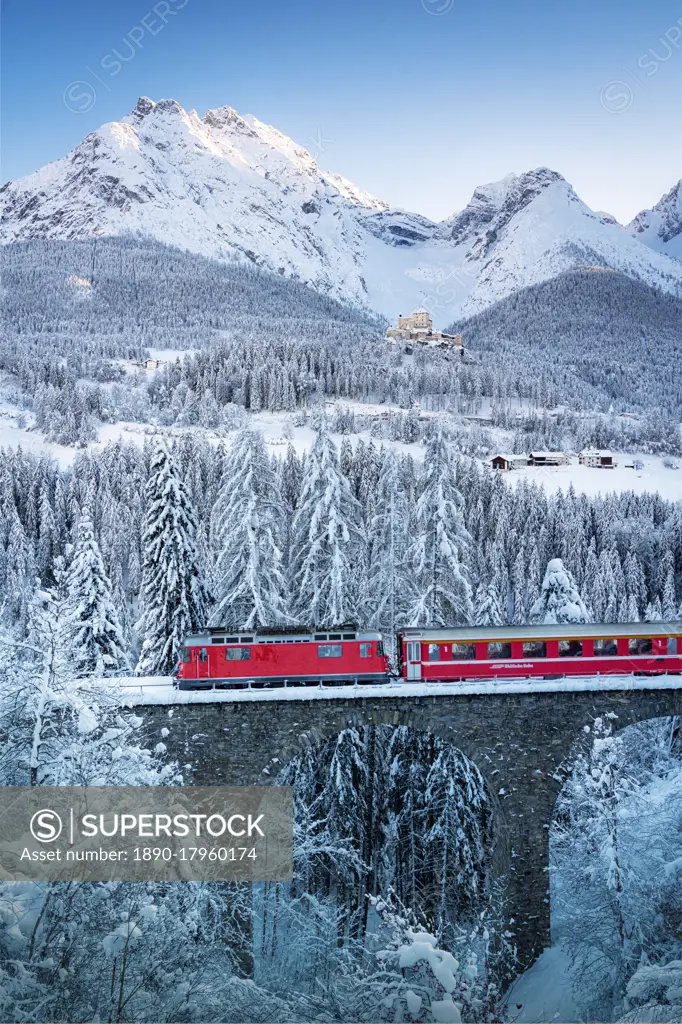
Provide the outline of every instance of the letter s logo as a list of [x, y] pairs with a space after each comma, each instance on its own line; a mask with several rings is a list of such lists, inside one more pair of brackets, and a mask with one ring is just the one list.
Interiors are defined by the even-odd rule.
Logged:
[[30, 830], [35, 839], [42, 843], [51, 842], [57, 839], [61, 833], [62, 829], [62, 822], [60, 816], [54, 811], [50, 809], [42, 809], [34, 814], [30, 823]]

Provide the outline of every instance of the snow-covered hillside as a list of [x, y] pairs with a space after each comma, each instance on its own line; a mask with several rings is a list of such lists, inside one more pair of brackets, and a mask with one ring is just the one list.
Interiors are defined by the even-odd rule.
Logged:
[[220, 260], [239, 259], [302, 281], [343, 301], [366, 305], [390, 317], [425, 303], [440, 323], [474, 313], [522, 287], [552, 278], [562, 270], [585, 265], [606, 265], [671, 292], [682, 295], [682, 263], [655, 250], [603, 215], [591, 212], [560, 174], [542, 167], [477, 189], [465, 210], [438, 225], [421, 216], [393, 209], [339, 176], [321, 170], [308, 152], [278, 131], [227, 106], [207, 112], [203, 118], [172, 100], [153, 101], [142, 97], [129, 115], [88, 135], [69, 155], [3, 188], [2, 242], [40, 238], [66, 239], [134, 232]]
[[682, 260], [682, 179], [650, 210], [641, 211], [627, 227], [629, 233], [652, 248], [669, 256]]

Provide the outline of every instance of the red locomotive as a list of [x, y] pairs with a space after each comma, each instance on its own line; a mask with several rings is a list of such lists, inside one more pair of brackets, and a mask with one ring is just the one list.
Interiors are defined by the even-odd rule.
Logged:
[[362, 683], [385, 683], [395, 679], [406, 681], [450, 682], [601, 675], [682, 673], [682, 622], [661, 623], [511, 626], [431, 628], [405, 628], [397, 634], [398, 672], [391, 667], [380, 632], [360, 630], [352, 625], [314, 629], [306, 627], [258, 627], [250, 631], [214, 627], [187, 638], [175, 674], [179, 688], [292, 686], [297, 685], [352, 685]]
[[214, 628], [186, 638], [176, 673], [179, 689], [191, 689], [217, 685], [246, 686], [316, 685], [323, 683], [334, 685], [386, 682], [389, 677], [389, 659], [385, 653], [381, 632], [360, 630], [352, 625], [315, 629], [303, 627], [258, 627], [250, 631]]

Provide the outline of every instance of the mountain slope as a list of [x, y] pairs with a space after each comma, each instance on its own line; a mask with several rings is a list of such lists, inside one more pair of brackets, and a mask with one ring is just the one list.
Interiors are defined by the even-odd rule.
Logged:
[[682, 261], [682, 179], [651, 209], [640, 212], [625, 230], [640, 241], [657, 251]]
[[419, 215], [394, 210], [339, 176], [321, 170], [308, 152], [273, 128], [224, 106], [201, 117], [170, 99], [155, 103], [142, 97], [131, 114], [88, 135], [69, 155], [2, 189], [2, 242], [43, 238], [70, 239], [98, 235], [142, 234], [214, 259], [246, 261], [296, 279], [338, 299], [374, 309], [390, 317], [425, 303], [438, 323], [479, 310], [520, 288], [551, 278], [563, 270], [586, 264], [606, 264], [634, 278], [682, 294], [682, 265], [650, 248], [601, 215], [592, 213], [558, 173], [542, 168], [477, 189], [469, 205], [456, 216], [438, 225]]
[[220, 331], [265, 341], [304, 340], [351, 336], [360, 342], [377, 340], [385, 324], [357, 309], [345, 306], [294, 281], [247, 264], [223, 263], [150, 240], [99, 237], [67, 241], [44, 239], [10, 245], [4, 251], [1, 295], [3, 326], [0, 367], [4, 356], [27, 351], [34, 358], [93, 355], [111, 358], [137, 355], [148, 346], [179, 350], [211, 347]]
[[456, 321], [449, 329], [464, 334], [468, 348], [483, 364], [495, 367], [498, 378], [531, 382], [544, 378], [555, 393], [556, 400], [572, 409], [596, 409], [670, 416], [677, 425], [682, 418], [682, 366], [678, 357], [682, 346], [682, 300], [617, 273], [596, 269], [567, 271], [553, 279], [515, 293], [473, 317]]

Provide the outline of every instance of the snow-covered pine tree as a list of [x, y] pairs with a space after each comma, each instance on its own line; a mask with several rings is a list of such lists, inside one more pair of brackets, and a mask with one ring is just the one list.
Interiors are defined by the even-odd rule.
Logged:
[[273, 625], [290, 621], [286, 609], [286, 586], [282, 563], [282, 542], [286, 524], [285, 510], [276, 475], [270, 463], [261, 433], [246, 428], [238, 434], [225, 463], [224, 481], [215, 512], [215, 532], [214, 545], [218, 553], [216, 569], [217, 603], [211, 619], [215, 625], [225, 623], [249, 629], [257, 625]]
[[603, 585], [604, 601], [601, 616], [601, 621], [609, 623], [618, 621], [618, 606], [622, 595], [618, 592], [614, 570], [614, 560], [611, 553], [607, 548], [603, 548], [600, 554], [599, 559]]
[[499, 604], [499, 598], [495, 582], [492, 578], [488, 580], [481, 579], [477, 588], [474, 602], [473, 619], [474, 624], [479, 626], [496, 625], [502, 625], [504, 621]]
[[631, 593], [627, 598], [626, 613], [624, 620], [625, 622], [634, 623], [639, 621], [639, 613], [635, 596]]
[[530, 611], [530, 617], [532, 622], [550, 624], [559, 623], [584, 623], [588, 621], [588, 614], [571, 573], [565, 568], [561, 559], [552, 559], [548, 564], [539, 597]]
[[366, 600], [367, 608], [367, 618], [371, 625], [384, 630], [392, 637], [398, 624], [405, 621], [409, 606], [411, 583], [405, 560], [409, 531], [409, 509], [407, 496], [401, 485], [401, 469], [397, 455], [390, 449], [384, 455], [379, 475], [375, 513], [370, 520], [368, 532], [368, 574]]
[[112, 674], [128, 667], [124, 635], [112, 597], [112, 589], [94, 532], [89, 509], [87, 505], [81, 512], [73, 554], [66, 574], [65, 585], [66, 592], [64, 634], [70, 662], [75, 676]]
[[[628, 621], [639, 621], [640, 612], [646, 605], [647, 590], [641, 563], [635, 552], [631, 550], [627, 553], [624, 563], [624, 571], [626, 587], [629, 600], [628, 604], [630, 615]], [[632, 611], [636, 610], [636, 616], [632, 617]]]
[[659, 588], [661, 603], [661, 613], [663, 621], [674, 621], [676, 610], [675, 577], [674, 568], [674, 558], [671, 550], [667, 549], [659, 565], [658, 576], [660, 581]]
[[138, 675], [168, 674], [177, 662], [184, 636], [205, 623], [207, 598], [204, 584], [199, 575], [197, 544], [198, 523], [196, 513], [166, 445], [162, 442], [157, 445], [152, 455], [146, 493], [147, 510], [143, 539], [143, 563], [140, 599], [141, 613], [137, 628], [142, 641], [142, 647], [136, 671]]
[[514, 561], [512, 571], [512, 590], [513, 612], [512, 618], [513, 624], [524, 624], [526, 620], [525, 600], [526, 582], [525, 562], [523, 546], [521, 544]]
[[359, 526], [361, 508], [352, 493], [347, 478], [341, 473], [336, 448], [326, 432], [321, 428], [306, 459], [300, 500], [292, 525], [292, 586], [295, 594], [293, 613], [299, 621], [321, 625], [338, 624], [355, 619], [358, 612], [358, 601], [363, 581], [358, 578], [360, 567], [364, 565], [364, 537]]
[[11, 495], [6, 499], [2, 517], [4, 521], [7, 539], [6, 554], [6, 595], [7, 609], [18, 621], [21, 627], [25, 626], [28, 614], [27, 595], [35, 564], [32, 547], [27, 537], [14, 500]]
[[416, 510], [415, 538], [408, 551], [407, 558], [413, 574], [417, 597], [409, 611], [408, 616], [411, 625], [452, 625], [471, 622], [472, 614], [472, 594], [464, 558], [471, 541], [463, 520], [463, 499], [456, 485], [456, 467], [451, 446], [439, 428], [427, 445]]

